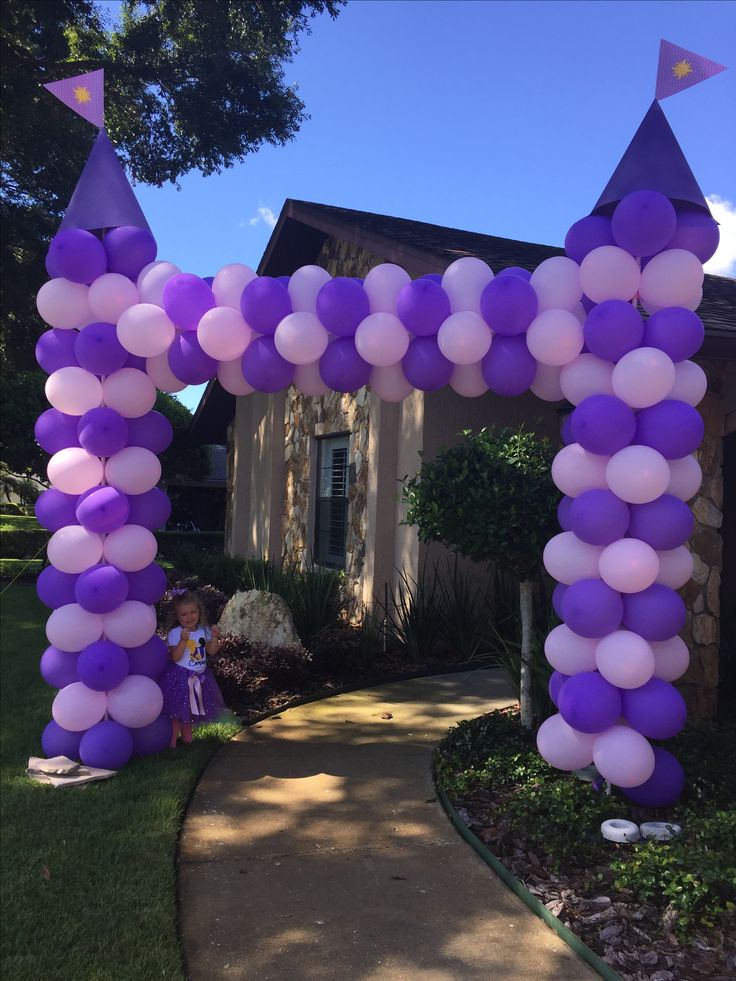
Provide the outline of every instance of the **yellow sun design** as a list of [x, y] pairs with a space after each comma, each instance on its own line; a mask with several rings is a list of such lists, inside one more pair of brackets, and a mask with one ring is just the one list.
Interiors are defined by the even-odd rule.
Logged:
[[74, 97], [77, 102], [81, 104], [85, 104], [91, 102], [91, 95], [89, 89], [84, 86], [76, 86], [74, 89]]
[[672, 72], [675, 78], [680, 79], [685, 78], [692, 73], [693, 70], [691, 64], [685, 60], [682, 60], [673, 65]]

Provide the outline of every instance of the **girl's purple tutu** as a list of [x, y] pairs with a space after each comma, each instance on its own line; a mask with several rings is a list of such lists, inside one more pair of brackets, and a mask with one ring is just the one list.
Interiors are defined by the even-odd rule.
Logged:
[[179, 666], [171, 661], [158, 682], [163, 694], [163, 706], [162, 713], [165, 717], [178, 720], [186, 724], [196, 725], [215, 721], [225, 710], [224, 701], [218, 685], [209, 669], [197, 675], [201, 684], [201, 692], [205, 715], [196, 714], [191, 711], [189, 677], [196, 673]]

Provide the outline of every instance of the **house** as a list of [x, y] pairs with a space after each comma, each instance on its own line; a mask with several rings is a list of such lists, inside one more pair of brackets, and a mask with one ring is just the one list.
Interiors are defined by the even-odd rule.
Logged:
[[[490, 392], [477, 398], [462, 398], [449, 388], [433, 393], [414, 392], [399, 404], [381, 403], [367, 387], [351, 395], [332, 393], [315, 399], [294, 390], [236, 398], [211, 382], [192, 422], [197, 438], [210, 443], [228, 442], [226, 549], [232, 555], [259, 555], [296, 562], [312, 561], [344, 570], [356, 605], [370, 606], [376, 592], [395, 580], [398, 569], [415, 578], [426, 559], [446, 554], [443, 548], [419, 544], [415, 530], [403, 524], [398, 481], [419, 469], [421, 451], [427, 459], [456, 441], [460, 430], [523, 423], [558, 442], [560, 417], [570, 406], [541, 402], [531, 394], [508, 400]], [[699, 456], [705, 480], [692, 506], [697, 520], [691, 546], [695, 556], [695, 576], [683, 590], [689, 613], [684, 636], [692, 652], [692, 664], [682, 686], [694, 712], [706, 717], [715, 713], [720, 639], [728, 656], [733, 657], [736, 575], [736, 281], [706, 275], [703, 302], [698, 311], [706, 326], [706, 340], [697, 358], [710, 379], [707, 396], [699, 407], [707, 427]], [[334, 276], [364, 276], [376, 263], [391, 262], [402, 265], [413, 278], [428, 273], [442, 273], [453, 260], [469, 254], [482, 258], [496, 271], [512, 265], [530, 269], [563, 250], [408, 220], [287, 199], [258, 270], [260, 275], [287, 275], [307, 263], [323, 266]]]

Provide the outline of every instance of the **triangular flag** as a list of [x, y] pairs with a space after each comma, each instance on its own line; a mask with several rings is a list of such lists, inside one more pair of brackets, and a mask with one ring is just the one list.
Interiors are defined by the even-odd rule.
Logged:
[[678, 142], [658, 102], [654, 100], [595, 207], [592, 213], [608, 213], [616, 203], [629, 193], [639, 190], [655, 190], [670, 198], [696, 205], [709, 213], [707, 203]]
[[89, 122], [101, 129], [104, 125], [104, 68], [92, 72], [45, 84], [43, 86], [67, 106], [72, 109]]
[[110, 228], [127, 225], [150, 229], [113, 147], [105, 132], [101, 130], [97, 138], [74, 191], [59, 229], [78, 228], [89, 230]]
[[725, 70], [726, 66], [722, 65], [662, 39], [660, 43], [660, 49], [656, 83], [655, 100], [661, 100], [699, 83]]

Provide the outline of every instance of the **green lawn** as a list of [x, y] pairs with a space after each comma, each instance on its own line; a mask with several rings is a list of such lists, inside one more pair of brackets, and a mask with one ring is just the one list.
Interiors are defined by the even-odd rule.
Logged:
[[0, 514], [0, 532], [19, 530], [39, 530], [41, 527], [35, 516], [17, 515]]
[[1, 701], [2, 929], [2, 972], [11, 981], [62, 979], [66, 981], [148, 981], [153, 978], [180, 979], [183, 974], [176, 932], [175, 848], [183, 810], [200, 772], [216, 748], [239, 729], [236, 723], [227, 723], [201, 729], [192, 747], [133, 762], [109, 781], [77, 788], [56, 789], [33, 783], [23, 775], [28, 756], [41, 755], [40, 734], [49, 717], [53, 692], [38, 675], [38, 662], [46, 643], [43, 628], [48, 612], [37, 599], [33, 585], [16, 582], [2, 597]]

